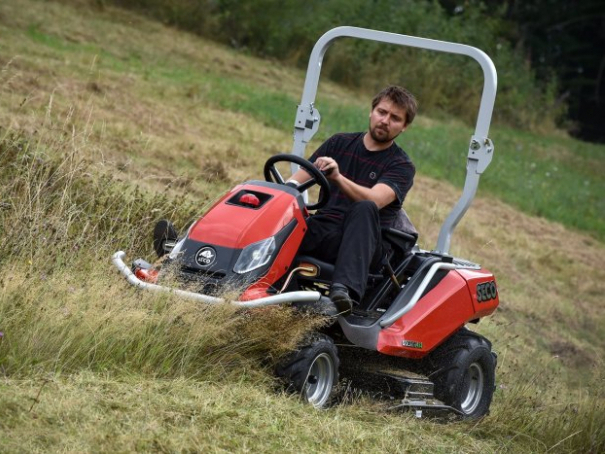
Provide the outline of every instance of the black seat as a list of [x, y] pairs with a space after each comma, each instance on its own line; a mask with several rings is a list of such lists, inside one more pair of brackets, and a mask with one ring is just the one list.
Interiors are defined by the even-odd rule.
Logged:
[[383, 240], [393, 246], [398, 248], [405, 254], [414, 247], [418, 238], [417, 234], [412, 234], [401, 231], [394, 228], [385, 228], [383, 227], [381, 231]]

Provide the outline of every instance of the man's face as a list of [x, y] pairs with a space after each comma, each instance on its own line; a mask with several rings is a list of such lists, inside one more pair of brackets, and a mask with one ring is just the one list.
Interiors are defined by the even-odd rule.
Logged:
[[402, 132], [406, 129], [406, 113], [405, 109], [396, 105], [390, 99], [382, 99], [370, 113], [370, 122], [369, 131], [371, 136], [376, 142], [385, 143], [392, 141]]

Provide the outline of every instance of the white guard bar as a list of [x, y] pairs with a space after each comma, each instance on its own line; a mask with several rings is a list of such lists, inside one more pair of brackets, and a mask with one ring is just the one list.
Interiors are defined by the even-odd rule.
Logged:
[[177, 295], [196, 301], [213, 304], [228, 303], [235, 305], [242, 308], [252, 308], [296, 302], [314, 302], [319, 301], [321, 294], [315, 291], [298, 291], [279, 294], [250, 301], [227, 301], [223, 298], [219, 298], [188, 291], [166, 287], [160, 285], [144, 282], [137, 278], [123, 260], [126, 254], [122, 251], [117, 251], [112, 258], [112, 262], [121, 273], [127, 278], [128, 282], [137, 287], [153, 291], [160, 292], [171, 293]]

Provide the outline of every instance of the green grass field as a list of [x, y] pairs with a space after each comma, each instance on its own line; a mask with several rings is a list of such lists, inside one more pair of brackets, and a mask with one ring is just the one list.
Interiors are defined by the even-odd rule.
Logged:
[[[481, 263], [497, 276], [502, 303], [497, 313], [475, 328], [492, 340], [499, 357], [496, 392], [490, 416], [476, 422], [443, 421], [390, 411], [369, 398], [350, 396], [333, 408], [319, 412], [280, 392], [271, 374], [271, 364], [319, 320], [294, 316], [288, 309], [241, 314], [228, 307], [207, 307], [170, 297], [135, 292], [112, 268], [109, 257], [120, 248], [130, 257], [152, 258], [151, 224], [165, 216], [184, 227], [225, 190], [248, 178], [260, 178], [263, 162], [272, 154], [290, 150], [292, 125], [304, 78], [304, 73], [250, 57], [130, 13], [86, 0], [55, 1], [7, 0], [0, 4], [0, 379], [0, 452], [600, 452], [605, 450], [605, 405], [603, 363], [605, 351], [605, 272], [598, 264], [605, 251], [604, 147], [575, 141], [560, 133], [544, 135], [495, 126], [491, 129], [497, 155], [481, 180], [478, 197], [452, 237], [452, 253]], [[428, 118], [422, 114], [399, 141], [416, 162], [419, 174], [405, 206], [421, 233], [420, 246], [433, 248], [442, 222], [460, 194], [471, 127], [459, 121]], [[317, 103], [323, 124], [313, 146], [336, 131], [366, 128], [368, 96], [322, 81]]]

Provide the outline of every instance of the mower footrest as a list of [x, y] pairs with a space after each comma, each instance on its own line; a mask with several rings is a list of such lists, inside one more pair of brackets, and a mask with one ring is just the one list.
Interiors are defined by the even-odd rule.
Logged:
[[457, 409], [443, 403], [435, 398], [433, 392], [434, 384], [427, 379], [423, 379], [403, 377], [398, 377], [390, 374], [390, 378], [396, 380], [405, 390], [405, 394], [400, 404], [390, 407], [389, 410], [410, 408], [417, 410], [417, 416], [420, 417], [422, 409], [438, 410], [445, 410], [452, 411], [459, 413]]
[[389, 410], [406, 409], [420, 409], [441, 410], [454, 411], [452, 412], [460, 413], [458, 410], [450, 406], [444, 404], [439, 401], [433, 401], [413, 400], [405, 399], [399, 404], [388, 408]]
[[411, 398], [415, 397], [420, 398], [422, 397], [427, 398], [433, 398], [433, 392], [434, 384], [430, 380], [419, 378], [404, 377], [386, 373], [381, 375], [393, 381], [406, 398]]

